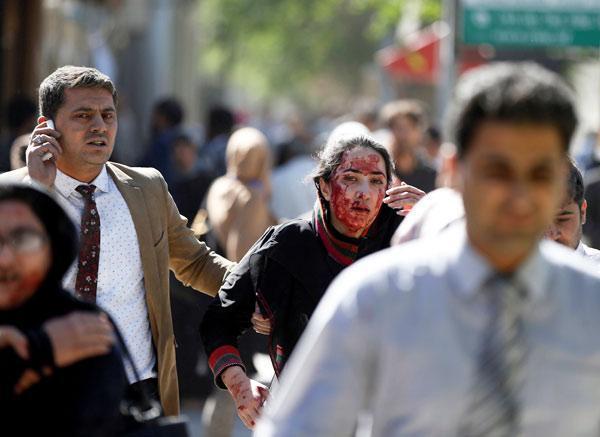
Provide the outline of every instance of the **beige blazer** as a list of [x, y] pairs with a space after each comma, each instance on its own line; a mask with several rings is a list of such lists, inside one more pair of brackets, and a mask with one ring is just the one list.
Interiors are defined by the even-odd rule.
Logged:
[[[113, 179], [129, 208], [135, 227], [139, 243], [150, 323], [154, 345], [157, 357], [159, 388], [162, 406], [166, 415], [175, 415], [179, 413], [179, 394], [176, 367], [175, 342], [171, 312], [169, 284], [169, 268], [173, 271], [178, 279], [184, 284], [211, 296], [215, 296], [227, 272], [234, 264], [212, 252], [204, 243], [198, 241], [191, 230], [186, 226], [187, 220], [180, 215], [161, 174], [153, 168], [134, 168], [119, 164], [108, 162], [107, 167], [108, 173]], [[0, 182], [21, 181], [29, 179], [27, 169], [23, 168], [0, 175]]]

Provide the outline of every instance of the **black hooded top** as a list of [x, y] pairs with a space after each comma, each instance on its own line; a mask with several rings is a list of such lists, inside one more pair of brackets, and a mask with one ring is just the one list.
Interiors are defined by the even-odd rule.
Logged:
[[[119, 405], [127, 385], [120, 353], [115, 347], [108, 354], [83, 360], [63, 368], [54, 367], [52, 347], [42, 327], [47, 320], [77, 311], [100, 312], [96, 305], [80, 301], [61, 288], [61, 281], [63, 276], [76, 257], [78, 246], [76, 228], [65, 212], [43, 189], [21, 184], [1, 185], [0, 187], [0, 201], [18, 201], [26, 204], [43, 224], [50, 241], [52, 261], [49, 271], [34, 295], [19, 307], [8, 310], [0, 310], [0, 325], [14, 326], [26, 335], [29, 343], [30, 359], [24, 362], [9, 346], [0, 351], [0, 407], [3, 430], [13, 430], [14, 435], [29, 435], [102, 436], [114, 435], [113, 430], [119, 419]], [[45, 377], [18, 396], [14, 392], [14, 386], [26, 369], [39, 370], [46, 366], [53, 368], [51, 375]]]

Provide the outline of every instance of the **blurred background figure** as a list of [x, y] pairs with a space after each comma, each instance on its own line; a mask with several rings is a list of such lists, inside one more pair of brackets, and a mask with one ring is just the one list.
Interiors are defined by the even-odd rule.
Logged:
[[361, 99], [353, 105], [352, 120], [360, 123], [366, 127], [370, 132], [374, 132], [378, 128], [379, 122], [379, 114], [378, 101], [371, 99]]
[[275, 216], [280, 219], [293, 219], [311, 210], [316, 199], [315, 192], [312, 183], [308, 183], [307, 177], [315, 167], [316, 161], [312, 155], [314, 142], [313, 137], [304, 120], [300, 115], [295, 114], [287, 118], [288, 138], [275, 147], [276, 163], [272, 176], [271, 208]]
[[[78, 300], [62, 288], [61, 283], [64, 274], [75, 258], [78, 250], [78, 241], [75, 227], [65, 212], [48, 194], [29, 185], [14, 185], [0, 184], [0, 336], [2, 371], [0, 375], [0, 407], [3, 419], [3, 429], [13, 435], [115, 436], [120, 422], [119, 404], [124, 395], [127, 384], [120, 354], [112, 345], [113, 341], [111, 323], [96, 305]], [[12, 347], [6, 347], [6, 338], [12, 338]], [[82, 333], [88, 337], [82, 341]]]
[[206, 201], [209, 222], [226, 257], [233, 261], [239, 261], [252, 245], [268, 227], [278, 222], [272, 213], [269, 204], [271, 188], [270, 178], [271, 166], [271, 155], [267, 139], [261, 132], [253, 128], [246, 127], [238, 130], [232, 134], [227, 145], [227, 173], [215, 180], [208, 192]]
[[209, 108], [206, 118], [206, 123], [205, 127], [206, 131], [205, 141], [200, 150], [200, 155], [204, 166], [217, 177], [225, 174], [227, 170], [226, 161], [226, 152], [228, 141], [236, 123], [235, 116], [232, 110], [224, 106], [217, 105]]
[[28, 133], [19, 136], [15, 139], [10, 147], [10, 170], [14, 170], [26, 166], [26, 151], [29, 141], [30, 134]]
[[176, 138], [181, 132], [181, 127], [185, 116], [183, 108], [180, 102], [176, 98], [170, 97], [166, 97], [156, 102], [152, 112], [150, 127], [150, 139], [146, 150], [146, 154], [142, 161], [142, 165], [157, 168], [161, 173], [169, 185], [173, 180], [175, 170], [171, 151], [173, 143]]
[[388, 149], [394, 161], [396, 177], [401, 181], [420, 188], [427, 193], [435, 188], [436, 170], [426, 161], [424, 147], [424, 132], [427, 126], [427, 121], [423, 103], [416, 100], [398, 100], [387, 104], [381, 109], [380, 117], [384, 126], [390, 131], [392, 135], [388, 144], [384, 144]]
[[[600, 167], [596, 167], [589, 169], [585, 172], [584, 187], [585, 185], [585, 198], [590, 201], [586, 213], [586, 221], [583, 228], [584, 235], [590, 245], [596, 248], [600, 248]], [[595, 147], [596, 151], [600, 150], [600, 131], [596, 137], [597, 143]]]
[[11, 151], [11, 147], [16, 139], [21, 135], [30, 134], [33, 129], [36, 125], [37, 111], [37, 106], [34, 100], [26, 96], [18, 94], [12, 97], [6, 105], [5, 114], [5, 124], [7, 129], [0, 139], [0, 173], [6, 171], [11, 170], [11, 162], [10, 157]]
[[424, 133], [424, 138], [423, 149], [425, 153], [425, 158], [429, 165], [433, 168], [439, 173], [440, 168], [441, 164], [439, 154], [442, 142], [441, 134], [438, 128], [434, 126], [428, 126]]
[[555, 217], [553, 222], [547, 230], [545, 236], [550, 239], [577, 251], [579, 253], [595, 262], [600, 263], [600, 251], [584, 244], [582, 240], [582, 230], [583, 226], [586, 222], [586, 215], [588, 204], [584, 196], [584, 187], [582, 174], [576, 166], [574, 162], [570, 160], [567, 181], [567, 192], [564, 201], [561, 205]]
[[207, 193], [210, 186], [214, 179], [213, 174], [206, 168], [201, 165], [200, 159], [198, 153], [198, 147], [188, 135], [184, 134], [179, 134], [173, 141], [171, 145], [171, 157], [174, 167], [173, 183], [170, 186], [170, 190], [176, 204], [181, 214], [188, 219], [188, 225], [190, 225]]

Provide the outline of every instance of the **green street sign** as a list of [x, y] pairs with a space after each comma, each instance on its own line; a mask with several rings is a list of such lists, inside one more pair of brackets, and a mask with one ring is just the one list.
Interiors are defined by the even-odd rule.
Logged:
[[566, 1], [560, 2], [545, 0], [537, 0], [535, 8], [532, 1], [524, 0], [520, 2], [496, 0], [495, 2], [483, 0], [464, 0], [462, 10], [462, 39], [465, 44], [489, 44], [493, 46], [561, 47], [577, 46], [600, 47], [600, 7], [596, 2], [576, 1]]

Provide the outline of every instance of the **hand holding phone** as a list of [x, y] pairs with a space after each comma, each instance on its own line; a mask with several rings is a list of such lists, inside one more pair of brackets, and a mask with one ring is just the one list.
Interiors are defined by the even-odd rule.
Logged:
[[61, 136], [60, 132], [56, 131], [54, 123], [49, 119], [42, 115], [37, 120], [38, 124], [34, 129], [30, 138], [30, 143], [27, 149], [26, 156], [26, 160], [30, 178], [48, 187], [52, 187], [56, 177], [58, 160], [63, 151], [59, 140]]
[[[46, 152], [42, 157], [42, 161], [45, 162], [51, 159], [54, 155], [50, 152]], [[46, 122], [46, 126], [51, 129], [55, 130], [54, 122], [50, 119], [47, 119]]]

